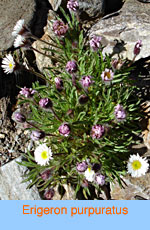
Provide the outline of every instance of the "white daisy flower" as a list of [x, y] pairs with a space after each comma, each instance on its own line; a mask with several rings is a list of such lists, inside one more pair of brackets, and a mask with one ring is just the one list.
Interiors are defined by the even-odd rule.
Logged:
[[144, 174], [148, 171], [149, 165], [146, 158], [143, 158], [139, 156], [139, 154], [135, 155], [131, 155], [128, 162], [127, 167], [128, 173], [130, 173], [132, 177], [139, 177], [143, 175], [146, 175]]
[[14, 42], [14, 46], [15, 48], [19, 47], [30, 48], [31, 46], [31, 44], [27, 41], [25, 37], [21, 35], [18, 35], [15, 40]]
[[15, 48], [23, 46], [25, 41], [25, 37], [21, 36], [23, 35], [18, 35], [15, 40], [14, 42], [14, 46]]
[[16, 25], [14, 27], [12, 34], [12, 36], [16, 37], [16, 36], [20, 34], [20, 35], [24, 35], [24, 36], [28, 34], [29, 34], [29, 32], [27, 28], [25, 26], [24, 19], [19, 19], [21, 20], [17, 21]]
[[34, 154], [35, 160], [37, 163], [37, 164], [42, 165], [46, 165], [49, 161], [49, 160], [53, 159], [52, 154], [52, 152], [50, 148], [49, 147], [48, 148], [46, 144], [42, 144], [38, 146], [35, 150]]
[[89, 166], [86, 171], [84, 173], [85, 178], [90, 182], [93, 182], [95, 178], [95, 173]]
[[13, 73], [16, 66], [16, 64], [14, 60], [12, 55], [11, 54], [7, 54], [5, 58], [3, 58], [1, 67], [2, 67], [4, 71], [6, 74]]

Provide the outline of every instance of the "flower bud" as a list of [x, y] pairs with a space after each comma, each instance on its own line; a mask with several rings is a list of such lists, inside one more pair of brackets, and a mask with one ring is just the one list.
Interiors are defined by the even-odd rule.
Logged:
[[54, 189], [53, 188], [49, 188], [51, 189], [46, 190], [44, 194], [45, 199], [50, 200], [52, 199], [55, 193]]
[[85, 179], [84, 179], [81, 185], [83, 188], [87, 188], [89, 185], [87, 180]]
[[77, 164], [76, 168], [78, 172], [85, 172], [88, 166], [87, 162], [85, 161], [78, 163]]
[[99, 36], [93, 35], [93, 36], [90, 41], [90, 47], [91, 47], [93, 51], [97, 51], [100, 47], [100, 42], [102, 38]]
[[51, 100], [48, 98], [42, 98], [41, 100], [40, 98], [39, 104], [41, 108], [46, 109], [51, 109], [53, 105]]
[[100, 174], [96, 174], [95, 178], [95, 182], [100, 185], [103, 186], [105, 183], [105, 176], [104, 176]]
[[56, 89], [59, 91], [62, 91], [63, 87], [63, 82], [61, 78], [57, 77], [53, 80], [55, 80]]
[[22, 123], [24, 123], [26, 121], [26, 117], [22, 114], [18, 112], [17, 111], [14, 115], [15, 122], [16, 121]]
[[89, 99], [89, 97], [85, 95], [81, 95], [79, 98], [79, 103], [82, 105], [87, 103]]
[[114, 111], [115, 117], [118, 122], [124, 121], [126, 118], [126, 113], [122, 105], [118, 104], [119, 105], [115, 106]]
[[41, 178], [45, 181], [49, 179], [51, 174], [51, 170], [48, 169], [44, 171], [41, 173]]
[[70, 134], [70, 128], [68, 124], [66, 123], [62, 124], [58, 129], [60, 134], [66, 137]]
[[66, 65], [66, 69], [68, 73], [75, 73], [77, 70], [77, 65], [75, 61], [68, 61]]
[[92, 169], [96, 172], [100, 170], [101, 166], [102, 165], [98, 163], [94, 163], [92, 167]]
[[45, 137], [45, 133], [43, 131], [35, 130], [37, 131], [32, 131], [31, 135], [31, 139], [35, 141], [39, 140]]
[[142, 41], [140, 40], [139, 39], [135, 45], [134, 50], [134, 55], [138, 55], [140, 53], [142, 45]]
[[74, 117], [74, 111], [71, 109], [69, 109], [66, 114], [72, 118]]
[[85, 88], [86, 88], [90, 87], [91, 83], [92, 85], [94, 81], [90, 80], [92, 79], [92, 76], [83, 76], [80, 82], [81, 82], [82, 86]]
[[112, 68], [115, 70], [120, 70], [124, 63], [121, 59], [113, 59], [111, 63], [112, 64]]

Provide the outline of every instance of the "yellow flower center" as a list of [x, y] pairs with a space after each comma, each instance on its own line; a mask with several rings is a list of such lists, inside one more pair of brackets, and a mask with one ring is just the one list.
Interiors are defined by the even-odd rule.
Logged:
[[9, 63], [9, 68], [12, 69], [13, 69], [13, 64], [11, 63]]
[[45, 158], [46, 160], [48, 156], [47, 151], [43, 151], [41, 154], [41, 158], [45, 160]]
[[106, 72], [106, 75], [109, 80], [111, 77], [111, 76], [110, 72]]
[[132, 168], [135, 170], [137, 170], [141, 168], [141, 164], [140, 161], [136, 160], [132, 162]]
[[91, 168], [88, 168], [89, 174], [91, 172]]

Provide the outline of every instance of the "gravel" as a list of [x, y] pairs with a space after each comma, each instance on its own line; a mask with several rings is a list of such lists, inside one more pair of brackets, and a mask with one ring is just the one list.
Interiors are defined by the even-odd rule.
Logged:
[[30, 149], [31, 149], [33, 145], [32, 140], [30, 140], [29, 131], [25, 130], [23, 127], [16, 123], [11, 119], [12, 108], [10, 106], [9, 102], [10, 102], [8, 98], [3, 98], [1, 99], [0, 100], [0, 122], [1, 126], [0, 135], [0, 166], [1, 166], [18, 157], [27, 152], [27, 150], [29, 147], [30, 145]]

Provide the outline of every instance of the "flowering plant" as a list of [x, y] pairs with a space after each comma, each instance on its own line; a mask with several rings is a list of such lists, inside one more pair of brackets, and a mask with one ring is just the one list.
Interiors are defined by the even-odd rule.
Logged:
[[75, 2], [71, 0], [67, 7], [72, 7], [71, 17], [67, 16], [62, 9], [67, 21], [67, 25], [59, 21], [54, 22], [53, 28], [56, 35], [55, 46], [52, 51], [56, 53], [58, 60], [55, 66], [47, 68], [50, 74], [42, 77], [48, 83], [42, 86], [37, 82], [33, 84], [33, 89], [29, 89], [25, 88], [20, 91], [20, 103], [28, 103], [32, 112], [26, 117], [21, 114], [16, 114], [17, 121], [28, 123], [32, 132], [31, 137], [34, 141], [39, 141], [33, 154], [29, 152], [25, 159], [21, 164], [27, 166], [30, 170], [25, 181], [32, 180], [30, 186], [36, 184], [40, 191], [52, 191], [56, 185], [62, 186], [67, 183], [73, 186], [76, 193], [81, 189], [86, 199], [90, 193], [90, 188], [94, 186], [98, 193], [109, 182], [117, 178], [121, 185], [120, 175], [126, 174], [127, 162], [131, 153], [130, 148], [141, 130], [138, 123], [140, 117], [139, 108], [140, 101], [135, 94], [135, 87], [129, 76], [131, 68], [128, 61], [124, 60], [120, 68], [116, 68], [113, 64], [111, 55], [107, 55], [103, 56], [103, 49], [100, 37], [94, 35], [88, 43], [86, 39], [79, 23], [75, 18]]

